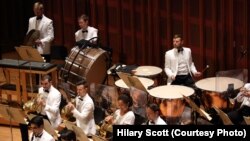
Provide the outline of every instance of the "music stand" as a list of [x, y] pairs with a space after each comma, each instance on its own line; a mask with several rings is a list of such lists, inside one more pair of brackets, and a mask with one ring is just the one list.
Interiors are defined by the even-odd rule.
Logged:
[[193, 110], [194, 108], [194, 112], [195, 111], [205, 118], [209, 121], [213, 120], [212, 119], [212, 117], [202, 109], [197, 106], [190, 98], [185, 96], [184, 94], [183, 96], [184, 98], [190, 106], [190, 108], [191, 106]]
[[44, 123], [44, 130], [46, 131], [53, 136], [55, 140], [58, 140], [58, 135], [47, 119], [43, 119]]
[[145, 92], [147, 92], [147, 90], [138, 78], [125, 73], [119, 72], [117, 72], [118, 75], [124, 82], [129, 88], [132, 87], [136, 88], [137, 89], [141, 90]]
[[40, 62], [44, 62], [44, 60], [40, 54], [39, 53], [37, 49], [35, 48], [30, 47], [32, 46], [22, 46], [18, 47], [15, 47], [15, 48], [22, 60], [29, 61]]
[[221, 110], [215, 106], [213, 106], [213, 107], [218, 114], [219, 116], [222, 120], [224, 125], [233, 125], [233, 123], [226, 113]]
[[250, 117], [248, 116], [243, 116], [244, 120], [246, 123], [246, 125], [250, 125]]

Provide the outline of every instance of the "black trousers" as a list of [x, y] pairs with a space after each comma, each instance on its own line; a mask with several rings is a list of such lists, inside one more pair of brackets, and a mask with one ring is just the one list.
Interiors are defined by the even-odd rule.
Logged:
[[191, 76], [190, 74], [186, 75], [177, 75], [175, 79], [171, 84], [174, 85], [182, 85], [190, 87], [194, 87], [194, 81]]

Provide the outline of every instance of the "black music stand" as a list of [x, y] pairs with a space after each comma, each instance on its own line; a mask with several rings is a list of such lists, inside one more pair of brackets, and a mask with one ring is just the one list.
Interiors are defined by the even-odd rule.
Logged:
[[22, 60], [29, 61], [40, 62], [44, 62], [44, 60], [40, 54], [39, 53], [37, 49], [33, 48], [30, 46], [21, 46], [19, 47], [15, 47], [15, 48]]

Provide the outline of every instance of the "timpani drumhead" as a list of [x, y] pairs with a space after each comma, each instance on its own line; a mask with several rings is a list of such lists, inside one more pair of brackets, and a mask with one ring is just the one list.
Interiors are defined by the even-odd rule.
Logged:
[[154, 76], [160, 74], [162, 71], [162, 69], [158, 67], [154, 66], [141, 66], [137, 67], [134, 71], [135, 71], [135, 74], [133, 75], [145, 77]]
[[[154, 81], [150, 79], [141, 77], [138, 77], [138, 78], [141, 82], [144, 87], [147, 88], [150, 86], [152, 86], [154, 83]], [[126, 89], [129, 88], [124, 82], [122, 79], [120, 79], [116, 81], [115, 84], [117, 87], [124, 88]]]
[[227, 91], [228, 87], [229, 84], [233, 84], [235, 90], [241, 88], [244, 84], [244, 82], [240, 80], [235, 78], [225, 77], [210, 77], [212, 78], [207, 78], [200, 80], [194, 84], [198, 87], [198, 88], [203, 90], [215, 92], [219, 92], [219, 93]]
[[183, 95], [187, 97], [192, 96], [190, 95], [194, 94], [194, 90], [192, 88], [184, 86], [178, 85], [166, 85], [162, 86], [156, 87], [150, 90], [148, 90], [149, 94], [154, 97], [165, 99], [174, 99], [183, 98]]

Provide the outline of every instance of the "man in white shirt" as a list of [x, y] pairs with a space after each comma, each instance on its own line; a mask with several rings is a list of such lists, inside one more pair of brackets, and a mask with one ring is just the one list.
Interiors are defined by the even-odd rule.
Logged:
[[76, 125], [82, 129], [84, 133], [88, 136], [91, 136], [96, 134], [96, 127], [94, 119], [94, 103], [92, 99], [87, 92], [88, 88], [88, 85], [86, 81], [84, 80], [82, 81], [81, 81], [76, 84], [77, 86], [77, 93], [76, 102], [76, 106], [75, 106], [71, 103], [68, 104], [67, 107], [73, 114], [73, 115], [76, 119]]
[[35, 41], [35, 46], [40, 54], [45, 58], [46, 62], [50, 62], [51, 44], [52, 40], [53, 42], [54, 36], [53, 21], [44, 15], [44, 7], [42, 3], [38, 2], [36, 2], [33, 7], [33, 9], [35, 16], [30, 18], [29, 21], [28, 29], [27, 34], [32, 30], [38, 30], [40, 33], [40, 38]]
[[145, 124], [150, 125], [167, 125], [167, 124], [160, 116], [160, 110], [158, 105], [154, 103], [147, 105], [146, 112], [148, 118], [148, 122]]
[[170, 50], [165, 53], [165, 71], [168, 77], [168, 84], [179, 85], [192, 86], [194, 83], [194, 81], [192, 77], [197, 77], [201, 76], [201, 72], [197, 72], [196, 68], [192, 60], [191, 49], [186, 47], [182, 47], [184, 42], [181, 35], [177, 34], [173, 36], [173, 44], [174, 48]]
[[32, 141], [55, 141], [55, 140], [49, 133], [44, 130], [44, 124], [43, 117], [41, 116], [36, 116], [30, 120], [29, 124], [31, 129], [32, 129], [32, 133], [30, 135], [29, 140]]
[[[89, 26], [89, 18], [88, 16], [83, 14], [83, 16], [82, 14], [79, 18], [78, 16], [78, 24], [80, 28], [75, 34], [75, 38], [76, 42], [77, 42], [83, 39], [85, 40], [89, 40], [94, 37], [98, 37], [98, 30], [96, 28]], [[96, 38], [91, 41], [92, 43], [98, 40]]]
[[58, 129], [57, 128], [61, 122], [60, 110], [59, 109], [60, 104], [61, 100], [61, 94], [52, 84], [51, 76], [47, 75], [46, 75], [42, 77], [42, 81], [41, 83], [42, 87], [39, 88], [39, 94], [42, 94], [43, 96], [43, 98], [37, 100], [39, 105], [40, 105], [45, 108], [43, 108], [40, 114], [44, 115], [42, 116], [47, 116], [51, 124], [54, 129]]
[[241, 105], [239, 109], [232, 111], [228, 113], [227, 113], [229, 117], [235, 125], [236, 124], [241, 124], [243, 120], [244, 122], [243, 116], [250, 116], [250, 83], [246, 83], [248, 84], [245, 84], [243, 88], [242, 87], [240, 91], [234, 99], [236, 102], [241, 103]]

